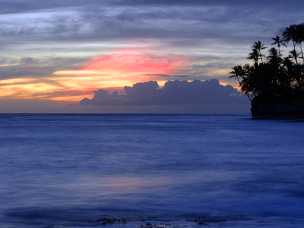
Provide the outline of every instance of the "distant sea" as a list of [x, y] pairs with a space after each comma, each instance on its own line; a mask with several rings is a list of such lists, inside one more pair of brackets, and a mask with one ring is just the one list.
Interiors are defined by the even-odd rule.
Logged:
[[254, 121], [248, 116], [165, 115], [38, 115], [6, 114], [0, 116], [0, 227], [8, 228], [23, 227], [101, 227], [112, 222], [112, 227], [149, 227], [149, 222], [157, 227], [198, 227], [205, 225], [212, 227], [304, 227], [304, 122], [294, 121]]

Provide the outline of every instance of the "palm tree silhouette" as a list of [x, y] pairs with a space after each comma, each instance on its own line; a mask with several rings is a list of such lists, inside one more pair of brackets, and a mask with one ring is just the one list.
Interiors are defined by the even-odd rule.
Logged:
[[284, 41], [288, 42], [292, 42], [293, 48], [292, 55], [294, 58], [297, 65], [298, 63], [298, 57], [296, 49], [296, 45], [299, 41], [299, 32], [298, 25], [290, 25], [284, 30], [282, 35], [284, 39]]
[[[268, 53], [264, 54], [265, 45], [260, 40], [254, 43], [248, 57], [254, 63], [235, 66], [232, 71], [230, 77], [236, 80], [240, 86], [241, 91], [248, 96], [251, 102], [251, 110], [253, 117], [261, 118], [266, 117], [299, 117], [304, 118], [304, 32], [304, 23], [301, 24], [291, 25], [284, 30], [281, 35], [278, 35], [272, 38], [272, 47], [268, 49]], [[292, 49], [283, 52], [281, 48], [288, 43], [292, 43]], [[298, 61], [302, 57], [303, 63]], [[284, 55], [289, 51], [288, 56]]]
[[262, 52], [265, 48], [266, 49], [265, 45], [260, 41], [256, 41], [253, 45], [251, 53], [249, 53], [248, 59], [253, 60], [255, 64], [255, 65], [259, 65], [259, 60], [263, 61], [263, 58], [264, 56]]
[[[290, 50], [290, 57], [292, 57], [294, 59], [298, 59], [299, 58], [299, 54], [296, 50], [292, 50], [291, 52]], [[298, 63], [297, 62], [297, 64], [298, 64]]]
[[301, 51], [301, 57], [304, 64], [304, 53], [303, 49], [304, 35], [304, 23], [297, 25], [297, 42], [299, 43]]
[[250, 66], [248, 65], [243, 66], [239, 65], [236, 66], [235, 65], [230, 73], [230, 78], [236, 79], [239, 85], [240, 85], [241, 89], [246, 95], [249, 99], [250, 100], [252, 100], [249, 90], [247, 90], [247, 88], [249, 85], [248, 81], [248, 77], [250, 70]]
[[231, 73], [230, 78], [236, 79], [240, 85], [242, 77], [245, 75], [244, 71], [242, 66], [238, 65], [236, 67], [235, 65], [230, 73], [230, 75]]
[[273, 66], [277, 66], [277, 64], [279, 64], [282, 60], [279, 53], [278, 49], [274, 48], [271, 48], [269, 51], [269, 56], [268, 54], [267, 58], [270, 64], [275, 65]]
[[272, 37], [273, 43], [271, 44], [277, 46], [279, 55], [281, 56], [281, 47], [284, 46], [285, 46], [285, 42], [284, 41], [281, 37], [281, 36], [278, 35], [276, 36], [273, 38]]

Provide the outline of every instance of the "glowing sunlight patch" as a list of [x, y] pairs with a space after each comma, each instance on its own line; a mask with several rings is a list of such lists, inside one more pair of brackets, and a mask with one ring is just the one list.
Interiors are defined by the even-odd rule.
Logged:
[[163, 56], [152, 54], [152, 50], [146, 49], [139, 49], [133, 48], [129, 49], [116, 50], [107, 54], [90, 58], [81, 66], [77, 69], [67, 69], [56, 71], [52, 75], [37, 77], [22, 77], [11, 79], [6, 79], [0, 80], [0, 97], [11, 97], [21, 99], [37, 99], [72, 102], [76, 102], [94, 93], [97, 89], [104, 88], [116, 88], [133, 85], [134, 83], [152, 80], [163, 82], [165, 77], [169, 77], [179, 71], [185, 68], [188, 64], [188, 60], [183, 56], [173, 55]]

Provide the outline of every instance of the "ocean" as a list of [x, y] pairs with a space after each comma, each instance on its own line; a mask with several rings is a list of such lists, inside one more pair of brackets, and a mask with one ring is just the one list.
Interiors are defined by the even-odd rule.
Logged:
[[304, 121], [252, 120], [250, 116], [200, 115], [76, 115], [2, 114], [0, 120], [0, 227], [10, 228], [21, 227], [70, 227], [170, 227], [304, 227]]

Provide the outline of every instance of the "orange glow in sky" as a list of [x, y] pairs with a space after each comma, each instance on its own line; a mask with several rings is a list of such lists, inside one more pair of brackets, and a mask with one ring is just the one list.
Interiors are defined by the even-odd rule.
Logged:
[[13, 79], [1, 80], [0, 85], [1, 88], [0, 97], [9, 97], [21, 99], [39, 99], [70, 102], [76, 102], [85, 97], [89, 97], [97, 90], [101, 88], [117, 88], [131, 85], [137, 82], [143, 82], [152, 80], [161, 81], [183, 69], [190, 63], [185, 57], [176, 55], [160, 56], [152, 54], [152, 50], [144, 49], [129, 49], [115, 50], [111, 53], [90, 58], [81, 66], [77, 69], [68, 69], [57, 71], [50, 75], [42, 77], [20, 77]]

